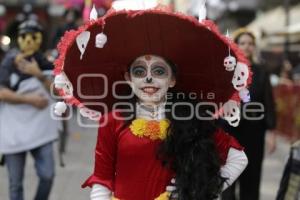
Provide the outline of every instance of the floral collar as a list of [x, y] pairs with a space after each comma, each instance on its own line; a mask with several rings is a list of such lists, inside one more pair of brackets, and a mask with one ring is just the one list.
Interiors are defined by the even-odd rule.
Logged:
[[153, 140], [163, 140], [167, 137], [168, 129], [170, 125], [170, 124], [169, 120], [165, 119], [159, 121], [155, 120], [148, 120], [140, 118], [136, 119], [135, 119], [130, 126], [130, 129], [134, 135], [141, 138], [145, 137], [150, 139]]

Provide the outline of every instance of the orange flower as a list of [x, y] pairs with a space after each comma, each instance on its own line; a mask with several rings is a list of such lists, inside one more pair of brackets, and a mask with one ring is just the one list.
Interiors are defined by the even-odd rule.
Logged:
[[145, 134], [143, 134], [153, 140], [160, 138], [158, 137], [160, 132], [160, 128], [159, 123], [158, 121], [148, 121], [146, 125], [146, 127]]
[[158, 139], [162, 140], [166, 138], [167, 132], [169, 125], [170, 124], [168, 120], [164, 120], [158, 121], [153, 120], [149, 121], [144, 119], [135, 119], [130, 126], [130, 128], [133, 134], [138, 137], [147, 137], [151, 139], [152, 140], [158, 140]]

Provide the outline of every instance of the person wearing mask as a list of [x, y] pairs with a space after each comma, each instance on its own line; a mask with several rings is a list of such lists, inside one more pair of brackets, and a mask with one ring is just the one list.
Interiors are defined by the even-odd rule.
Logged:
[[47, 200], [49, 196], [53, 183], [54, 177], [54, 167], [53, 142], [57, 139], [60, 123], [51, 117], [51, 104], [55, 102], [50, 95], [50, 91], [51, 79], [53, 67], [52, 63], [48, 62], [39, 49], [43, 40], [42, 33], [42, 27], [35, 21], [29, 20], [24, 22], [19, 26], [18, 33], [18, 48], [10, 50], [3, 59], [0, 66], [0, 153], [4, 155], [5, 164], [8, 170], [10, 200], [23, 200], [23, 186], [24, 172], [27, 152], [30, 152], [34, 159], [36, 171], [39, 178], [39, 184], [34, 200]]

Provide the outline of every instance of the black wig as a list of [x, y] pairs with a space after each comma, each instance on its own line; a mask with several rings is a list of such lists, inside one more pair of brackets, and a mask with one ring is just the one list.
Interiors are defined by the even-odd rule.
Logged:
[[[181, 200], [211, 200], [216, 199], [221, 192], [221, 189], [225, 179], [221, 177], [220, 173], [221, 163], [220, 158], [217, 152], [213, 136], [216, 130], [216, 126], [214, 120], [201, 120], [195, 116], [208, 117], [206, 112], [210, 108], [204, 108], [196, 111], [198, 115], [194, 114], [197, 102], [197, 101], [190, 99], [187, 94], [183, 99], [178, 98], [177, 92], [172, 94], [172, 99], [169, 99], [166, 110], [170, 110], [166, 114], [171, 123], [168, 136], [161, 145], [158, 154], [164, 165], [174, 171], [176, 175], [176, 180], [175, 185], [177, 189], [171, 196], [176, 196], [176, 199]], [[172, 106], [179, 102], [186, 104], [186, 106]]]

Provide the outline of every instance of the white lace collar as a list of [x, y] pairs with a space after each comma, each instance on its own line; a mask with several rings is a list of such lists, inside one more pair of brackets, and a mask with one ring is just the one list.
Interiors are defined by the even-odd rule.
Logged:
[[137, 118], [141, 118], [149, 120], [162, 120], [166, 118], [165, 111], [165, 107], [166, 103], [165, 102], [155, 106], [151, 107], [138, 103], [137, 102], [136, 115]]

